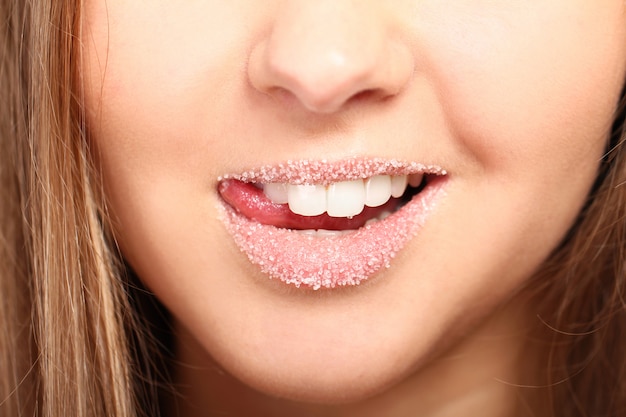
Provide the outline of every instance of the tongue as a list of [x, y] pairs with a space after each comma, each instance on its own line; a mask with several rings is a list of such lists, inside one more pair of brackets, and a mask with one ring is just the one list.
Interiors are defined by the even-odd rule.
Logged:
[[301, 216], [290, 211], [287, 204], [277, 204], [268, 199], [263, 192], [252, 184], [234, 180], [221, 181], [218, 189], [223, 199], [231, 206], [244, 216], [264, 224], [284, 228], [304, 230], [313, 229], [340, 230], [350, 230], [360, 228], [369, 220], [376, 217], [385, 211], [393, 211], [399, 203], [399, 199], [393, 199], [379, 207], [367, 207], [358, 215], [351, 218], [337, 217], [331, 217], [326, 214], [315, 216]]

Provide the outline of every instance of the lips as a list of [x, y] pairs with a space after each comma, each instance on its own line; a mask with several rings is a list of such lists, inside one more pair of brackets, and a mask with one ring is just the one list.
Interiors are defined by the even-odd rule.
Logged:
[[285, 283], [317, 289], [359, 284], [384, 268], [388, 268], [393, 258], [419, 230], [443, 193], [447, 172], [438, 166], [393, 160], [356, 158], [332, 163], [325, 161], [294, 161], [221, 177], [218, 188], [222, 199], [221, 209], [223, 222], [239, 248], [264, 273]]

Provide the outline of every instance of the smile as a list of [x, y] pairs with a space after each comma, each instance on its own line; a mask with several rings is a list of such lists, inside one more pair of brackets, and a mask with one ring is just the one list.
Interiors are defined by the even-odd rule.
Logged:
[[275, 166], [267, 166], [237, 174], [228, 174], [220, 178], [218, 189], [222, 199], [221, 209], [223, 222], [239, 248], [264, 273], [285, 283], [317, 289], [359, 284], [384, 268], [390, 267], [392, 259], [419, 230], [441, 196], [448, 176], [445, 170], [437, 166], [393, 160], [356, 158], [338, 162], [316, 161], [292, 161]]

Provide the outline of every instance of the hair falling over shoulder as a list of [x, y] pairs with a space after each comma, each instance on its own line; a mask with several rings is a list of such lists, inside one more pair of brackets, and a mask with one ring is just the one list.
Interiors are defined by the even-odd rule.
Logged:
[[130, 345], [130, 334], [136, 327], [116, 253], [107, 242], [100, 192], [88, 154], [81, 111], [79, 77], [76, 72], [79, 49], [80, 2], [51, 0], [40, 1], [0, 0], [0, 164], [0, 369], [0, 415], [81, 416], [131, 416], [151, 414], [150, 410], [137, 411], [138, 390], [134, 382], [140, 378], [133, 366], [141, 344]]
[[[76, 66], [80, 56], [80, 2], [68, 0], [0, 0], [0, 221], [0, 416], [118, 416], [156, 415], [158, 411], [139, 405], [155, 386], [149, 371], [147, 352], [147, 336], [138, 330], [140, 320], [133, 307], [123, 266], [107, 230], [107, 216], [96, 171], [91, 162], [81, 106], [80, 79]], [[626, 413], [626, 317], [625, 295], [626, 261], [626, 153], [624, 127], [625, 102], [621, 105], [607, 154], [589, 201], [569, 236], [531, 283], [543, 306], [538, 314], [551, 332], [549, 365], [552, 370], [548, 383], [555, 416], [617, 416]]]

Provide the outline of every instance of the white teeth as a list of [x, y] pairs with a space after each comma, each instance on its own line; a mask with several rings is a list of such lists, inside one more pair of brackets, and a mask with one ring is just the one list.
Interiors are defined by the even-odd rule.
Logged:
[[[306, 229], [304, 230], [298, 230], [298, 232], [306, 236], [314, 238], [320, 238], [337, 237], [345, 235], [350, 233], [355, 230], [337, 230], [315, 229]], [[377, 222], [385, 219], [393, 214], [392, 212], [388, 211], [383, 211], [376, 217], [368, 220], [365, 224], [365, 226], [371, 225]]]
[[324, 186], [320, 185], [294, 185], [290, 184], [287, 186], [288, 204], [291, 211], [297, 214], [305, 216], [316, 216], [322, 214], [326, 211], [326, 190]]
[[345, 234], [345, 231], [329, 230], [323, 229], [320, 229], [316, 230], [316, 236], [319, 237], [335, 237], [340, 236]]
[[288, 199], [287, 184], [283, 183], [269, 183], [265, 185], [263, 189], [266, 196], [273, 202], [277, 204], [284, 204], [288, 203]]
[[408, 180], [407, 176], [395, 176], [391, 178], [391, 196], [395, 198], [401, 197], [404, 193], [408, 184]]
[[377, 207], [386, 203], [391, 198], [391, 177], [387, 175], [378, 175], [368, 179], [364, 182], [365, 192], [365, 205], [372, 207]]
[[331, 184], [327, 187], [320, 185], [296, 185], [280, 183], [268, 183], [263, 186], [264, 193], [271, 201], [277, 204], [288, 204], [291, 211], [297, 214], [305, 216], [316, 216], [327, 212], [330, 217], [350, 217], [355, 216], [362, 212], [365, 206], [372, 207], [378, 207], [388, 202], [391, 197], [397, 198], [403, 195], [408, 184], [421, 184], [423, 174], [414, 174], [410, 176], [400, 176], [378, 175], [362, 180], [343, 181]]
[[298, 230], [298, 233], [315, 238], [319, 238], [322, 237], [326, 238], [331, 237], [337, 237], [345, 235], [351, 232], [351, 230], [337, 230], [315, 229], [317, 230], [309, 229], [304, 230]]
[[357, 215], [363, 211], [365, 200], [365, 190], [362, 179], [351, 181], [343, 181], [331, 184], [328, 188], [326, 196], [327, 200], [327, 214], [332, 217], [349, 217]]

